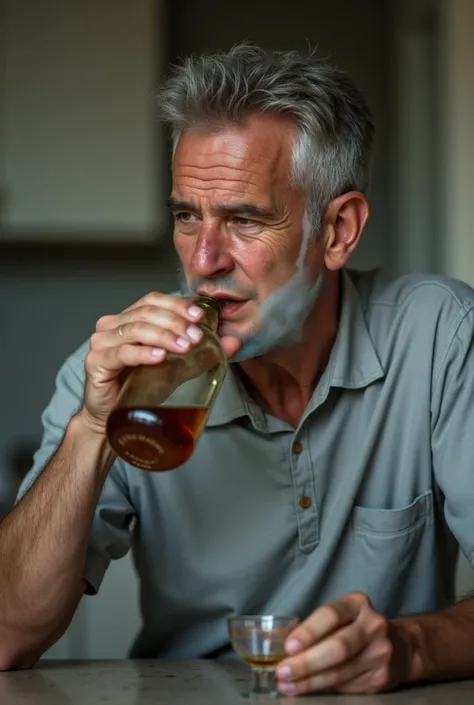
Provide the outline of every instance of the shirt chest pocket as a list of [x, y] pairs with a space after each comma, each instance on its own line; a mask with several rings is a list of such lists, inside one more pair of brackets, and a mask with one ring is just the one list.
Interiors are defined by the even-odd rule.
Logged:
[[391, 509], [382, 509], [354, 506], [352, 517], [352, 528], [355, 533], [361, 535], [369, 534], [378, 536], [382, 539], [393, 538], [415, 532], [426, 523], [433, 520], [433, 492], [429, 490], [415, 499], [411, 504], [403, 508]]
[[419, 496], [408, 506], [395, 509], [382, 509], [354, 506], [351, 521], [350, 581], [352, 589], [368, 594], [377, 609], [389, 616], [412, 610], [421, 594], [432, 570], [432, 563], [436, 555], [435, 527], [432, 490]]

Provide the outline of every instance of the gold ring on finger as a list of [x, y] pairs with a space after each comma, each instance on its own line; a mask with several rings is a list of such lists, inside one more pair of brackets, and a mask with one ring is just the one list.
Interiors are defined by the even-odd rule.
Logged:
[[122, 323], [121, 325], [119, 325], [118, 330], [118, 334], [122, 339], [123, 337], [123, 328]]

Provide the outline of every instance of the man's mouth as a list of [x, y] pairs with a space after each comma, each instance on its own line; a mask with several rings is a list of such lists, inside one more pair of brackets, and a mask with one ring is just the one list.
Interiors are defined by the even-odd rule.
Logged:
[[249, 299], [244, 299], [233, 296], [224, 292], [217, 292], [211, 293], [200, 291], [197, 293], [209, 296], [219, 301], [221, 305], [221, 310], [220, 317], [225, 319], [233, 317], [240, 313], [245, 305], [249, 302]]
[[248, 300], [222, 299], [221, 317], [225, 319], [230, 318], [236, 316], [241, 313], [243, 307], [250, 301]]

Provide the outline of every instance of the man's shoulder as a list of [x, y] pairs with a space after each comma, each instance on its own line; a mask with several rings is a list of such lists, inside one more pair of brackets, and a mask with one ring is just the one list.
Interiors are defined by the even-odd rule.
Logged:
[[364, 312], [368, 320], [380, 317], [406, 317], [422, 315], [427, 317], [438, 316], [443, 312], [449, 317], [463, 314], [474, 308], [474, 289], [464, 282], [442, 275], [419, 273], [411, 273], [390, 279], [377, 270], [369, 272], [351, 272], [350, 276], [359, 294]]
[[385, 367], [396, 359], [403, 358], [408, 370], [410, 361], [430, 361], [434, 369], [438, 369], [455, 337], [463, 325], [463, 338], [467, 346], [474, 332], [474, 290], [467, 284], [445, 276], [420, 273], [411, 273], [390, 280], [377, 271], [350, 275], [359, 296], [366, 326], [379, 358]]

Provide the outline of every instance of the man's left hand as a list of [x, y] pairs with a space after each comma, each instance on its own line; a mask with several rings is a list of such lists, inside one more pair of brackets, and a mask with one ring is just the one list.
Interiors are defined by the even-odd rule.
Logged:
[[321, 607], [295, 628], [286, 641], [286, 651], [290, 656], [280, 663], [277, 670], [278, 683], [280, 692], [286, 695], [303, 694], [322, 690], [343, 693], [374, 693], [391, 689], [409, 680], [408, 676], [410, 659], [409, 643], [401, 627], [390, 621], [373, 609], [369, 598], [361, 593], [351, 593], [342, 598]]

